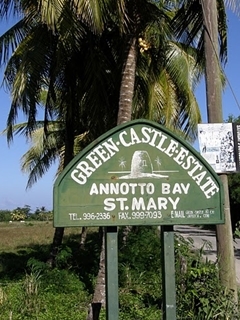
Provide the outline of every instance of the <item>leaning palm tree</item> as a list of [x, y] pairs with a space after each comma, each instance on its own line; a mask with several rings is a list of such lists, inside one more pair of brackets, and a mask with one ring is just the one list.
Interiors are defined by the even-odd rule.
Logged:
[[[120, 31], [122, 34], [122, 41], [124, 45], [123, 50], [123, 55], [122, 72], [119, 99], [119, 106], [117, 123], [120, 124], [125, 122], [131, 120], [133, 99], [134, 95], [136, 71], [138, 56], [138, 40], [148, 33], [158, 41], [161, 42], [161, 49], [164, 53], [167, 40], [167, 32], [169, 20], [163, 6], [159, 7], [157, 6], [157, 2], [143, 0], [139, 1], [134, 0], [132, 1], [125, 0], [124, 3], [124, 12], [123, 19], [120, 24]], [[160, 32], [154, 35], [150, 30], [159, 30]], [[157, 47], [158, 50], [160, 42], [159, 42]]]

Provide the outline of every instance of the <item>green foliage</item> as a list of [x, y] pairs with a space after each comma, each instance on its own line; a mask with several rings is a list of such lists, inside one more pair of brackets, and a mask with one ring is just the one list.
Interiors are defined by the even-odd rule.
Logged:
[[[64, 239], [64, 244], [58, 254], [57, 267], [53, 269], [46, 263], [49, 247], [38, 246], [26, 248], [18, 258], [9, 259], [5, 267], [4, 273], [0, 273], [0, 309], [1, 319], [6, 319], [27, 320], [56, 320], [61, 319], [66, 320], [73, 319], [79, 320], [86, 319], [87, 311], [91, 298], [98, 269], [99, 256], [101, 245], [99, 233], [93, 230], [88, 236], [84, 249], [79, 249], [79, 237], [72, 234]], [[127, 238], [126, 242], [122, 241], [123, 229], [119, 231], [119, 302], [120, 306], [119, 315], [119, 320], [153, 320], [161, 318], [162, 298], [162, 284], [160, 247], [161, 247], [159, 231], [156, 227], [133, 227]], [[217, 266], [203, 258], [203, 251], [209, 244], [205, 243], [203, 248], [196, 251], [191, 240], [176, 235], [175, 240], [175, 257], [177, 308], [177, 319], [186, 320], [235, 319], [240, 318], [235, 313], [235, 307], [232, 302], [231, 293], [226, 291], [219, 282]], [[100, 320], [106, 319], [105, 310], [101, 310]]]
[[160, 318], [161, 298], [161, 272], [160, 249], [160, 240], [157, 233], [157, 229], [152, 227], [133, 227], [127, 238], [127, 242], [123, 244], [121, 235], [122, 229], [120, 232], [120, 245], [121, 249], [119, 253], [119, 260], [120, 264], [119, 269], [120, 297], [120, 319], [155, 319]]
[[11, 214], [11, 220], [16, 221], [24, 221], [27, 217], [25, 214], [20, 211], [14, 210]]
[[14, 315], [15, 319], [21, 319], [21, 310], [24, 302], [23, 297], [23, 290], [22, 283], [20, 282], [13, 282], [3, 285], [2, 283], [0, 286], [4, 298], [1, 304], [0, 305], [0, 313], [3, 319], [11, 319], [10, 315]]
[[49, 211], [44, 207], [40, 207], [42, 208], [36, 208], [35, 212], [29, 217], [31, 220], [46, 221], [52, 221], [53, 219], [53, 211]]
[[120, 230], [120, 246], [119, 261], [123, 264], [128, 264], [136, 270], [146, 270], [156, 272], [159, 268], [160, 264], [160, 240], [157, 234], [157, 229], [153, 227], [133, 227], [127, 238], [126, 246], [122, 241], [122, 233], [123, 229]]
[[41, 273], [45, 272], [48, 268], [48, 265], [42, 261], [40, 261], [37, 259], [33, 257], [31, 257], [27, 262], [27, 270], [29, 270], [31, 272], [37, 273]]
[[230, 205], [231, 211], [231, 215], [232, 225], [233, 231], [235, 231], [237, 227], [237, 225], [240, 219], [239, 217], [240, 207], [240, 200], [239, 196], [240, 190], [240, 173], [233, 173], [235, 174], [230, 174], [228, 177], [229, 191]]
[[[228, 175], [229, 198], [230, 198], [231, 219], [233, 232], [234, 232], [237, 226], [238, 221], [240, 220], [239, 216], [240, 208], [240, 199], [239, 195], [240, 189], [240, 173], [234, 173]], [[229, 115], [228, 119], [225, 121], [227, 122], [240, 124], [240, 117], [234, 117], [233, 115]], [[238, 236], [238, 232], [236, 229], [236, 236]]]
[[37, 208], [33, 214], [31, 207], [28, 205], [23, 206], [25, 207], [18, 207], [12, 210], [0, 210], [0, 222], [4, 222], [15, 221], [25, 220], [30, 221], [28, 220], [47, 221], [52, 221], [53, 219], [53, 211], [49, 210], [48, 211], [45, 207]]
[[89, 297], [86, 293], [84, 285], [75, 274], [70, 273], [66, 270], [61, 270], [57, 269], [51, 270], [43, 267], [42, 262], [36, 260], [32, 260], [27, 263], [31, 270], [22, 280], [16, 283], [9, 282], [0, 288], [4, 298], [0, 299], [0, 311], [2, 319], [9, 319], [9, 315], [12, 314], [13, 319], [19, 319], [23, 320], [27, 319], [50, 320], [56, 320], [60, 319], [67, 320], [71, 319], [82, 320], [86, 318], [86, 312], [89, 301]]
[[0, 210], [0, 222], [7, 222], [11, 220], [11, 211], [9, 210]]
[[217, 265], [203, 258], [203, 248], [210, 245], [206, 242], [201, 249], [194, 252], [193, 249], [192, 239], [186, 240], [182, 237], [178, 237], [176, 243], [176, 270], [177, 286], [176, 290], [177, 294], [177, 305], [178, 319], [185, 320], [192, 319], [196, 320], [225, 319], [237, 319], [236, 308], [233, 302], [232, 293], [225, 290], [220, 283], [218, 275]]
[[59, 268], [65, 268], [69, 267], [70, 269], [70, 264], [69, 262], [72, 257], [72, 249], [67, 246], [62, 246], [56, 257], [56, 266]]
[[[120, 311], [121, 319], [153, 319], [160, 318], [161, 314], [162, 295], [161, 272], [160, 249], [160, 240], [156, 228], [148, 227], [136, 227], [129, 235], [126, 245], [121, 248], [119, 259], [121, 263], [120, 270], [120, 283], [121, 287], [120, 300]], [[192, 238], [188, 239], [178, 236], [175, 241], [175, 255], [177, 306], [177, 319], [185, 320], [228, 319], [235, 319], [235, 307], [232, 302], [231, 296], [231, 292], [226, 292], [219, 282], [217, 266], [203, 258], [203, 252], [204, 248], [209, 247], [209, 243], [205, 243], [203, 247], [199, 250], [194, 249]]]
[[236, 174], [231, 174], [228, 176], [229, 186], [229, 194], [231, 199], [231, 203], [235, 205], [240, 205], [239, 195], [240, 191], [240, 173], [234, 173]]
[[238, 221], [235, 226], [234, 237], [236, 238], [240, 238], [240, 221]]
[[154, 304], [147, 306], [146, 305], [144, 299], [140, 296], [133, 293], [127, 292], [129, 293], [121, 293], [120, 298], [120, 308], [121, 306], [120, 315], [120, 319], [124, 320], [127, 319], [135, 319], [142, 320], [146, 319], [151, 320], [161, 319], [161, 312], [158, 306], [154, 305]]
[[23, 208], [19, 207], [18, 207], [15, 209], [11, 211], [11, 220], [16, 221], [26, 220], [29, 217], [31, 208], [29, 207], [31, 206], [25, 205]]
[[23, 282], [23, 293], [24, 305], [21, 311], [27, 315], [31, 316], [39, 313], [40, 308], [40, 304], [39, 291], [41, 283], [40, 281], [41, 275], [40, 271], [33, 271], [28, 274], [27, 273]]

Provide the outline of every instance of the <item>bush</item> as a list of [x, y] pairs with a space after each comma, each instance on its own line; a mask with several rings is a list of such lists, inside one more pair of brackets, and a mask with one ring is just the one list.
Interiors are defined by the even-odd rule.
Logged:
[[238, 319], [238, 315], [236, 313], [236, 307], [233, 302], [233, 297], [232, 293], [223, 288], [219, 280], [217, 265], [203, 258], [203, 252], [204, 246], [210, 245], [206, 242], [200, 250], [193, 250], [192, 240], [186, 240], [182, 237], [178, 237], [176, 243], [176, 281], [177, 303], [177, 319], [182, 320], [193, 320], [228, 319]]
[[9, 222], [11, 219], [11, 211], [9, 210], [0, 210], [0, 222]]
[[14, 319], [29, 320], [37, 319], [40, 320], [67, 320], [72, 319], [81, 320], [86, 319], [86, 312], [89, 301], [89, 297], [86, 293], [84, 285], [79, 280], [77, 276], [66, 270], [61, 270], [55, 269], [53, 270], [47, 270], [43, 273], [35, 270], [28, 274], [26, 274], [24, 279], [17, 283], [7, 283], [4, 287], [0, 287], [4, 297], [1, 301], [0, 306], [1, 319], [9, 319], [10, 313]]
[[[20, 256], [18, 260], [10, 258], [7, 264], [2, 254], [2, 263], [7, 266], [0, 283], [0, 309], [1, 319], [28, 320], [68, 320], [73, 319], [79, 320], [86, 319], [86, 315], [97, 273], [100, 246], [99, 235], [95, 232], [89, 235], [84, 251], [80, 250], [78, 238], [74, 236], [66, 238], [57, 258], [57, 267], [51, 270], [45, 262], [47, 254], [46, 250], [37, 245], [33, 251], [30, 250], [24, 257]], [[122, 228], [119, 233], [119, 320], [153, 320], [161, 318], [162, 298], [162, 277], [159, 233], [156, 227], [134, 227], [124, 243], [122, 239]], [[203, 259], [203, 249], [196, 251], [190, 239], [186, 241], [183, 237], [175, 236], [175, 259], [177, 306], [177, 319], [181, 320], [234, 319], [239, 319], [231, 298], [231, 293], [224, 290], [219, 281], [217, 265]], [[106, 319], [105, 310], [101, 310], [100, 320]], [[21, 263], [20, 269], [27, 273], [16, 273], [20, 266], [16, 262]], [[12, 270], [15, 277], [5, 277]]]

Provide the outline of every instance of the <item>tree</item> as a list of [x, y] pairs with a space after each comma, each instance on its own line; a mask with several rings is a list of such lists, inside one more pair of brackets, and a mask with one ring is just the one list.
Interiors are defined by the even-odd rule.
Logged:
[[[180, 28], [180, 35], [184, 34], [182, 30], [185, 29], [185, 33], [189, 42], [192, 42], [194, 38], [199, 32], [196, 24], [197, 16], [203, 21], [201, 29], [201, 36], [196, 44], [202, 47], [204, 51], [206, 68], [205, 74], [206, 84], [207, 102], [208, 122], [223, 122], [222, 113], [222, 102], [221, 98], [222, 92], [221, 66], [219, 60], [219, 56], [226, 60], [227, 45], [226, 22], [226, 17], [224, 3], [222, 0], [214, 1], [203, 1], [199, 2], [192, 0], [187, 5], [182, 7], [182, 10], [186, 10], [189, 12], [187, 21], [183, 21], [180, 25], [183, 29]], [[232, 240], [232, 233], [228, 189], [227, 174], [221, 174], [220, 177], [224, 187], [224, 202], [225, 224], [216, 226], [217, 247], [219, 262], [219, 271], [220, 279], [223, 285], [234, 292], [234, 299], [237, 305], [237, 289], [236, 284], [235, 261]], [[218, 46], [220, 39], [220, 48]]]
[[[63, 129], [58, 131], [65, 137], [74, 136], [78, 133], [83, 134], [91, 128], [90, 134], [95, 126], [98, 135], [111, 126], [102, 125], [104, 121], [97, 122], [87, 114], [97, 114], [99, 106], [108, 106], [104, 118], [113, 124], [116, 113], [117, 90], [118, 82], [113, 80], [121, 78], [113, 72], [117, 65], [123, 65], [121, 57], [114, 58], [117, 50], [122, 51], [125, 45], [124, 36], [121, 40], [123, 47], [116, 46], [116, 41], [118, 34], [113, 34], [115, 41], [109, 39], [115, 31], [114, 20], [100, 39], [106, 42], [102, 47], [106, 48], [109, 43], [113, 47], [108, 52], [101, 47], [96, 50], [91, 50], [93, 59], [89, 54], [89, 47], [94, 48], [99, 44], [99, 38], [94, 36], [90, 31], [85, 38], [81, 38], [81, 46], [76, 55], [73, 49], [78, 51], [78, 47], [72, 48], [72, 39], [68, 39], [70, 49], [67, 53], [65, 49], [67, 44], [62, 42], [63, 36], [55, 36], [44, 26], [34, 26], [17, 48], [7, 67], [5, 79], [7, 84], [13, 91], [14, 97], [8, 120], [7, 134], [9, 141], [12, 137], [13, 126], [18, 110], [21, 106], [26, 115], [31, 115], [25, 127], [18, 129], [27, 136], [34, 130], [34, 136], [38, 131], [38, 126], [42, 125], [44, 129], [42, 139], [51, 126], [49, 122], [48, 116], [54, 116], [58, 113], [62, 117], [57, 121]], [[192, 89], [190, 85], [186, 90], [186, 84], [189, 84], [188, 77], [194, 78], [192, 72], [185, 76], [179, 72], [181, 68], [177, 67], [179, 62], [185, 62], [184, 73], [187, 69], [191, 56], [182, 48], [172, 43], [167, 52], [159, 54], [159, 49], [164, 52], [163, 48], [159, 48], [152, 40], [148, 53], [139, 57], [136, 91], [136, 100], [133, 117], [146, 117], [162, 123], [168, 127], [172, 127], [178, 130], [189, 116], [190, 120], [190, 127], [197, 123], [200, 118], [198, 107], [192, 95]], [[40, 103], [41, 91], [43, 87], [48, 88], [45, 106], [45, 120], [41, 123], [35, 121], [36, 105]], [[160, 12], [159, 17], [155, 14], [154, 18], [157, 24], [153, 27], [153, 32], [148, 32], [147, 36], [162, 43], [166, 40], [161, 40], [161, 34], [154, 34], [156, 27], [160, 27], [160, 19], [166, 17]], [[78, 99], [81, 110], [80, 115], [73, 108], [70, 112], [68, 104], [71, 98], [66, 86], [72, 91], [81, 92], [72, 97], [73, 101]], [[67, 110], [76, 118], [68, 121], [76, 123], [81, 132], [64, 133], [64, 128], [69, 127], [66, 122], [68, 117]], [[3, 46], [10, 46], [15, 39], [11, 32], [1, 37]], [[94, 78], [99, 78], [96, 74], [96, 70], [99, 70], [99, 76], [103, 75], [103, 70], [111, 70], [110, 76], [105, 76], [105, 81], [94, 82]], [[97, 66], [104, 62], [104, 56], [110, 57], [111, 65], [104, 64], [100, 71]], [[86, 67], [76, 71], [75, 66], [79, 57]], [[104, 83], [104, 87], [110, 86], [110, 90], [103, 95], [95, 93], [103, 92], [104, 88], [98, 84]], [[33, 43], [38, 42], [40, 30], [42, 39], [41, 49]], [[86, 115], [81, 103], [89, 103]], [[111, 103], [114, 107], [113, 117], [109, 118]], [[27, 80], [23, 70], [28, 70], [31, 75]], [[73, 157], [68, 146], [65, 153], [71, 154], [65, 157]], [[102, 50], [103, 54], [100, 59], [96, 60], [96, 56]], [[184, 111], [185, 105], [190, 105], [189, 109], [181, 115], [182, 110]], [[189, 97], [181, 101], [178, 92], [183, 96]], [[172, 86], [165, 86], [171, 78]], [[81, 88], [87, 82], [88, 90]], [[90, 64], [94, 66], [94, 75], [91, 71]], [[163, 63], [165, 55], [169, 55], [167, 61]], [[73, 145], [73, 138], [66, 145]], [[28, 47], [34, 48], [28, 55]], [[70, 77], [75, 80], [71, 82], [67, 82]], [[64, 74], [64, 68], [68, 69], [68, 73]], [[83, 73], [83, 77], [79, 79], [79, 73]], [[114, 98], [106, 101], [106, 96]], [[149, 66], [143, 70], [144, 63]], [[152, 71], [157, 70], [155, 78]], [[59, 64], [62, 68], [52, 67]], [[72, 57], [64, 61], [65, 56]], [[89, 86], [89, 83], [97, 83], [93, 86]], [[167, 100], [167, 106], [164, 110], [164, 104]], [[80, 82], [74, 90], [75, 83]], [[190, 135], [191, 131], [189, 129], [186, 134]], [[26, 82], [18, 82], [23, 78]], [[114, 87], [109, 83], [117, 83]], [[97, 135], [93, 134], [89, 141]], [[34, 92], [28, 89], [34, 87]], [[13, 131], [18, 132], [16, 126]], [[40, 22], [42, 17], [37, 17]], [[50, 65], [45, 63], [50, 60]], [[16, 33], [19, 28], [16, 26]], [[55, 56], [60, 57], [55, 60]], [[100, 97], [97, 101], [95, 97]], [[94, 107], [89, 109], [89, 105]], [[180, 106], [181, 110], [176, 110]], [[176, 117], [171, 116], [176, 113]], [[151, 94], [154, 90], [155, 95]]]
[[[200, 118], [198, 107], [192, 92], [193, 86], [189, 82], [189, 76], [193, 79], [197, 79], [198, 69], [194, 67], [195, 54], [194, 50], [189, 51], [173, 42], [169, 31], [170, 18], [166, 13], [166, 8], [146, 1], [136, 2], [126, 1], [123, 25], [127, 26], [125, 32], [116, 22], [118, 17], [111, 15], [104, 31], [100, 34], [94, 33], [85, 22], [73, 17], [72, 35], [66, 35], [63, 22], [59, 25], [55, 23], [49, 27], [49, 20], [46, 26], [38, 22], [43, 20], [41, 16], [36, 16], [33, 25], [29, 24], [26, 32], [8, 63], [6, 71], [6, 79], [9, 86], [13, 91], [13, 101], [9, 116], [7, 132], [10, 140], [16, 127], [13, 126], [18, 109], [22, 107], [28, 118], [27, 125], [19, 130], [29, 138], [34, 139], [40, 132], [43, 136], [38, 140], [40, 146], [30, 150], [24, 159], [31, 172], [30, 181], [39, 174], [43, 174], [53, 158], [62, 155], [63, 168], [70, 161], [74, 153], [74, 138], [89, 131], [91, 136], [95, 137], [116, 123], [116, 113], [118, 109], [118, 89], [120, 85], [119, 111], [130, 117], [144, 116], [180, 131], [183, 127], [184, 136], [194, 136], [196, 125]], [[47, 90], [45, 109], [45, 118], [42, 123], [36, 122], [36, 106], [40, 103], [42, 89]], [[52, 261], [56, 254], [63, 235], [64, 228], [56, 228], [53, 244]], [[121, 103], [126, 101], [124, 91], [126, 80], [131, 87], [130, 98], [127, 105]], [[131, 56], [128, 49], [134, 50], [134, 66], [126, 63]], [[186, 73], [180, 71], [179, 61], [184, 62], [190, 72]], [[98, 110], [101, 105], [101, 117], [96, 121], [94, 116], [99, 114]], [[147, 45], [147, 49], [140, 43], [141, 36]], [[119, 113], [118, 123], [125, 121]], [[83, 33], [76, 36], [77, 26]], [[130, 82], [126, 76], [130, 73], [133, 77]], [[41, 36], [41, 47], [33, 43], [38, 42]], [[125, 57], [118, 53], [126, 52]], [[135, 87], [137, 95], [132, 94]], [[134, 38], [130, 37], [134, 30]], [[133, 101], [136, 107], [132, 109]], [[133, 18], [134, 24], [129, 23]], [[78, 64], [79, 59], [83, 64]]]
[[[96, 113], [96, 109], [103, 105], [103, 110], [107, 110], [110, 104], [101, 104], [102, 92], [107, 97], [112, 96], [111, 89], [109, 96], [101, 85], [106, 85], [106, 81], [96, 81], [96, 70], [100, 69], [101, 75], [107, 74], [108, 66], [104, 66], [104, 71], [100, 68], [108, 59], [95, 59], [99, 51], [93, 50], [89, 52], [89, 47], [94, 48], [95, 42], [99, 40], [98, 33], [102, 28], [103, 22], [97, 4], [82, 3], [76, 10], [71, 10], [71, 2], [55, 3], [56, 7], [52, 6], [48, 8], [54, 14], [50, 15], [44, 4], [39, 1], [40, 10], [29, 3], [25, 3], [23, 8], [20, 3], [18, 7], [14, 7], [17, 13], [23, 14], [24, 18], [5, 34], [0, 40], [5, 53], [3, 57], [5, 63], [8, 59], [9, 51], [4, 49], [13, 45], [14, 53], [8, 62], [5, 74], [6, 82], [12, 93], [13, 98], [7, 124], [7, 137], [10, 142], [12, 138], [13, 126], [20, 108], [27, 117], [27, 124], [24, 131], [28, 138], [37, 127], [36, 118], [37, 106], [40, 101], [40, 95], [43, 88], [47, 88], [47, 93], [44, 115], [44, 132], [47, 133], [49, 118], [54, 120], [56, 114], [61, 115], [60, 119], [64, 126], [64, 145], [65, 149], [63, 161], [65, 167], [73, 157], [74, 137], [78, 132], [83, 133], [88, 128], [103, 132], [111, 116], [107, 119], [103, 116], [100, 126], [93, 126], [94, 117], [91, 116]], [[55, 234], [53, 242], [53, 256], [55, 256], [57, 248], [62, 241], [63, 233], [63, 228], [57, 228]], [[5, 2], [0, 16], [7, 15], [11, 8], [11, 2]], [[83, 54], [85, 59], [80, 66], [78, 62]], [[87, 71], [95, 65], [94, 74]], [[84, 103], [87, 107], [88, 112], [80, 105]], [[82, 9], [86, 9], [85, 14], [81, 15]], [[105, 6], [103, 6], [103, 12], [105, 12]], [[86, 86], [88, 91], [86, 96]]]
[[[144, 27], [148, 27], [157, 22], [162, 26], [162, 16], [168, 17], [166, 15], [162, 15], [161, 11], [157, 12], [156, 6], [152, 12], [144, 0], [144, 5], [138, 1], [125, 1], [126, 5], [125, 10], [127, 19], [126, 24], [127, 26], [124, 35], [124, 52], [122, 68], [121, 84], [120, 89], [119, 104], [117, 122], [118, 125], [131, 120], [133, 109], [133, 101], [135, 84], [137, 65], [137, 38], [142, 34], [146, 33]], [[96, 287], [95, 288], [92, 304], [90, 306], [87, 320], [95, 319], [99, 319], [99, 308], [95, 308], [96, 305], [101, 306], [103, 302], [103, 296], [104, 292], [100, 289], [104, 286], [105, 264], [104, 253], [105, 247], [104, 243], [105, 239], [103, 234], [102, 244], [102, 248]], [[151, 84], [151, 91], [154, 91], [154, 85], [158, 83], [150, 80], [147, 84]], [[149, 21], [144, 25], [144, 17], [150, 18], [154, 17], [153, 20]], [[163, 43], [168, 41], [164, 38], [165, 34], [161, 33]], [[117, 237], [117, 227], [114, 228], [115, 237]], [[165, 48], [161, 48], [163, 52], [167, 55], [167, 51]], [[146, 47], [150, 48], [150, 44], [147, 44], [145, 39]], [[161, 59], [157, 62], [161, 65]], [[107, 227], [105, 232], [109, 232]], [[128, 25], [129, 20], [132, 22]], [[149, 67], [148, 72], [152, 69]], [[148, 3], [151, 7], [152, 4]], [[156, 70], [159, 71], [158, 67]], [[152, 13], [156, 13], [156, 15]], [[141, 46], [140, 50], [142, 50]], [[168, 113], [167, 107], [166, 109]]]
[[15, 209], [11, 211], [11, 220], [16, 221], [25, 221], [23, 220], [27, 219], [29, 212], [29, 208], [25, 206], [24, 208], [18, 207]]
[[[204, 1], [202, 3], [202, 7], [204, 19], [204, 27], [205, 25], [204, 37], [206, 64], [206, 83], [208, 119], [209, 122], [223, 122], [222, 111], [222, 95], [221, 74], [219, 66], [219, 62], [217, 28], [217, 21], [216, 17], [217, 7], [215, 0], [210, 4]], [[232, 233], [228, 187], [228, 179], [226, 174], [221, 174], [220, 178], [223, 184], [224, 192], [224, 204], [225, 224], [216, 226], [217, 251], [219, 262], [219, 274], [222, 285], [224, 286], [233, 292], [236, 305], [238, 304], [238, 297], [236, 279], [235, 261], [234, 250], [232, 240]]]
[[[196, 79], [199, 79], [200, 69], [190, 64], [195, 61], [198, 52], [191, 48], [192, 52], [185, 47], [178, 45], [175, 40], [170, 26], [172, 15], [169, 13], [173, 6], [169, 2], [125, 1], [125, 12], [126, 22], [122, 24], [126, 26], [123, 30], [123, 56], [121, 84], [119, 99], [118, 124], [124, 123], [132, 118], [144, 117], [161, 123], [171, 129], [185, 132], [185, 138], [195, 134], [197, 128], [193, 126], [200, 121], [200, 116], [197, 104], [191, 95]], [[183, 73], [181, 73], [178, 63], [184, 63]], [[187, 76], [188, 71], [193, 81], [190, 86]], [[183, 59], [188, 57], [188, 63]]]
[[0, 210], [0, 221], [3, 222], [11, 221], [11, 210]]
[[[196, 50], [186, 50], [184, 46], [176, 45], [169, 29], [171, 18], [168, 14], [168, 8], [161, 3], [145, 1], [124, 1], [123, 15], [119, 17], [112, 12], [99, 34], [85, 15], [75, 15], [65, 2], [64, 12], [58, 10], [52, 22], [40, 2], [40, 12], [33, 8], [39, 14], [28, 12], [28, 27], [25, 32], [8, 63], [6, 71], [6, 81], [13, 93], [13, 101], [8, 120], [7, 136], [10, 140], [14, 131], [14, 123], [19, 108], [23, 110], [28, 118], [27, 125], [23, 131], [28, 138], [32, 138], [39, 128], [36, 119], [37, 106], [40, 102], [42, 89], [47, 89], [47, 94], [45, 108], [45, 118], [42, 124], [42, 136], [41, 151], [35, 149], [35, 159], [28, 153], [29, 158], [28, 164], [41, 170], [32, 173], [42, 173], [41, 168], [46, 168], [52, 158], [61, 155], [60, 143], [64, 147], [63, 160], [63, 168], [67, 165], [74, 155], [74, 138], [89, 131], [91, 137], [95, 137], [115, 125], [117, 118], [116, 114], [119, 109], [118, 124], [131, 119], [132, 115], [136, 117], [145, 116], [177, 130], [183, 129], [185, 137], [194, 136], [197, 122], [201, 119], [197, 105], [192, 93], [193, 83], [189, 83], [188, 75], [197, 80], [198, 76], [194, 75], [194, 65]], [[54, 258], [63, 235], [63, 228], [57, 228], [54, 237], [52, 254]], [[47, 135], [52, 124], [51, 120], [57, 121], [59, 130], [52, 135]], [[185, 65], [189, 67], [190, 73], [180, 72], [179, 61], [183, 62], [185, 58]], [[52, 136], [59, 144], [50, 145]], [[166, 107], [161, 101], [163, 97], [168, 102]], [[130, 88], [126, 99], [126, 88]], [[129, 58], [133, 58], [132, 63], [128, 64]], [[131, 81], [127, 78], [130, 73], [132, 76]], [[40, 36], [42, 46], [38, 46]], [[188, 57], [191, 63], [187, 64]], [[117, 103], [119, 95], [119, 108]], [[122, 57], [121, 52], [126, 52]]]

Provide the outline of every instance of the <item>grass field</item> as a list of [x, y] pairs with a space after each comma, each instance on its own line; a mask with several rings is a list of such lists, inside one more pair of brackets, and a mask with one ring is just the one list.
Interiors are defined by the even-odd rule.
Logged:
[[[0, 223], [0, 251], [10, 252], [23, 248], [36, 245], [49, 245], [52, 243], [54, 232], [54, 228], [52, 222], [27, 222], [23, 223], [19, 222], [15, 222], [11, 223]], [[82, 228], [65, 228], [65, 235], [74, 234], [80, 234]]]
[[[0, 279], [13, 279], [20, 277], [26, 273], [26, 267], [29, 259], [35, 259], [46, 262], [49, 258], [55, 229], [52, 222], [37, 222], [27, 222], [23, 223], [19, 222], [5, 223], [0, 223]], [[65, 228], [63, 243], [63, 245], [72, 239], [76, 244], [80, 243], [80, 237], [81, 227], [76, 228]]]

